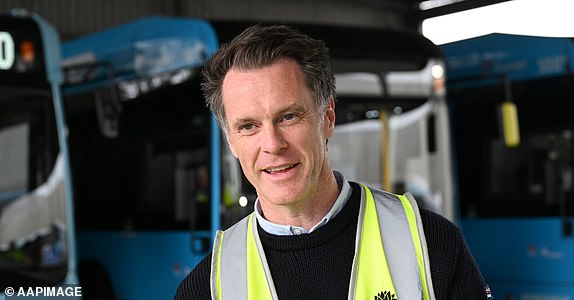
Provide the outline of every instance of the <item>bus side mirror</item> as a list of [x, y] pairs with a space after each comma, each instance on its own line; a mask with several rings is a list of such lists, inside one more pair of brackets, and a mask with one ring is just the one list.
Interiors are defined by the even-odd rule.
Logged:
[[520, 137], [518, 116], [516, 107], [515, 102], [505, 101], [500, 104], [499, 109], [499, 114], [500, 122], [502, 126], [501, 131], [504, 139], [504, 143], [506, 147], [516, 147], [520, 145]]

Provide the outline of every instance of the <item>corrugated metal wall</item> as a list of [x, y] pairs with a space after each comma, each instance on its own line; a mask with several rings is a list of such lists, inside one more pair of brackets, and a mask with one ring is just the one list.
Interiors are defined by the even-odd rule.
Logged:
[[15, 8], [24, 8], [32, 12], [36, 12], [49, 21], [60, 31], [62, 38], [66, 39], [93, 32], [122, 23], [146, 16], [155, 15], [176, 16], [215, 19], [270, 20], [346, 24], [360, 26], [406, 28], [405, 16], [398, 12], [383, 8], [365, 4], [361, 2], [345, 0], [207, 0], [0, 0], [0, 12], [6, 13]]
[[92, 32], [145, 16], [154, 14], [169, 15], [173, 14], [173, 1], [135, 0], [0, 0], [0, 12], [8, 12], [14, 8], [24, 8], [32, 12], [36, 12], [55, 26], [59, 31], [64, 39]]
[[203, 0], [182, 2], [186, 15], [196, 17], [213, 18], [236, 19], [277, 20], [285, 20], [292, 21], [347, 24], [379, 27], [394, 26], [399, 27], [403, 26], [402, 16], [395, 12], [352, 1], [317, 0], [313, 1], [305, 0], [244, 0], [240, 1], [234, 0]]

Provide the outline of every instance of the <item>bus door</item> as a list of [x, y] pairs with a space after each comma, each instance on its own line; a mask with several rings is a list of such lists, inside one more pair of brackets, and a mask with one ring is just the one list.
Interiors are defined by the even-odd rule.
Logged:
[[[452, 192], [448, 127], [448, 118], [444, 96], [444, 88], [436, 82], [444, 80], [444, 72], [433, 79], [432, 68], [444, 68], [438, 60], [430, 59], [422, 69], [412, 62], [411, 69], [399, 70], [376, 73], [349, 73], [337, 74], [337, 123], [334, 136], [329, 142], [330, 159], [334, 168], [343, 172], [349, 179], [361, 181], [376, 187], [397, 193], [411, 192], [422, 206], [453, 220]], [[433, 89], [433, 84], [440, 88]]]
[[[454, 142], [462, 230], [476, 259], [494, 294], [503, 299], [574, 299], [574, 238], [572, 227], [574, 212], [573, 176], [574, 82], [572, 63], [574, 45], [571, 39], [548, 38], [494, 34], [469, 40], [444, 45], [449, 75], [448, 91]], [[512, 101], [516, 107], [520, 138], [513, 143], [505, 141], [500, 107], [502, 102]]]
[[9, 293], [7, 287], [12, 287], [16, 293], [21, 288], [55, 286], [64, 283], [76, 283], [73, 222], [71, 218], [72, 206], [65, 129], [60, 92], [62, 77], [60, 70], [60, 44], [56, 31], [38, 16], [24, 13], [9, 15], [0, 15], [0, 291]]

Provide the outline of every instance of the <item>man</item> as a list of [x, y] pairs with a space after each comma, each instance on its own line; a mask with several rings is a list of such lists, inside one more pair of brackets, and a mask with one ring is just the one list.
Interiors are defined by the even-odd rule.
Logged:
[[412, 197], [395, 195], [346, 180], [343, 174], [331, 169], [327, 153], [327, 141], [333, 135], [335, 120], [335, 83], [325, 44], [284, 26], [254, 26], [247, 29], [228, 44], [221, 47], [205, 67], [203, 89], [209, 106], [226, 136], [232, 152], [239, 160], [245, 175], [257, 190], [258, 197], [254, 213], [217, 236], [212, 255], [207, 256], [179, 286], [175, 299], [419, 299], [486, 299], [487, 287], [458, 229], [444, 218], [425, 210], [419, 210]]

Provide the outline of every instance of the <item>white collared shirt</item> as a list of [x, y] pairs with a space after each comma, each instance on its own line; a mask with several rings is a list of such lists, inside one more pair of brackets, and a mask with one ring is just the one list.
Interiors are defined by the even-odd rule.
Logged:
[[334, 170], [333, 172], [340, 190], [339, 195], [329, 212], [316, 224], [309, 230], [302, 227], [289, 225], [282, 225], [273, 223], [265, 219], [258, 199], [255, 202], [255, 214], [258, 222], [264, 231], [271, 234], [278, 235], [297, 235], [309, 233], [323, 226], [339, 213], [345, 205], [349, 198], [351, 193], [351, 188], [349, 183], [342, 173]]

